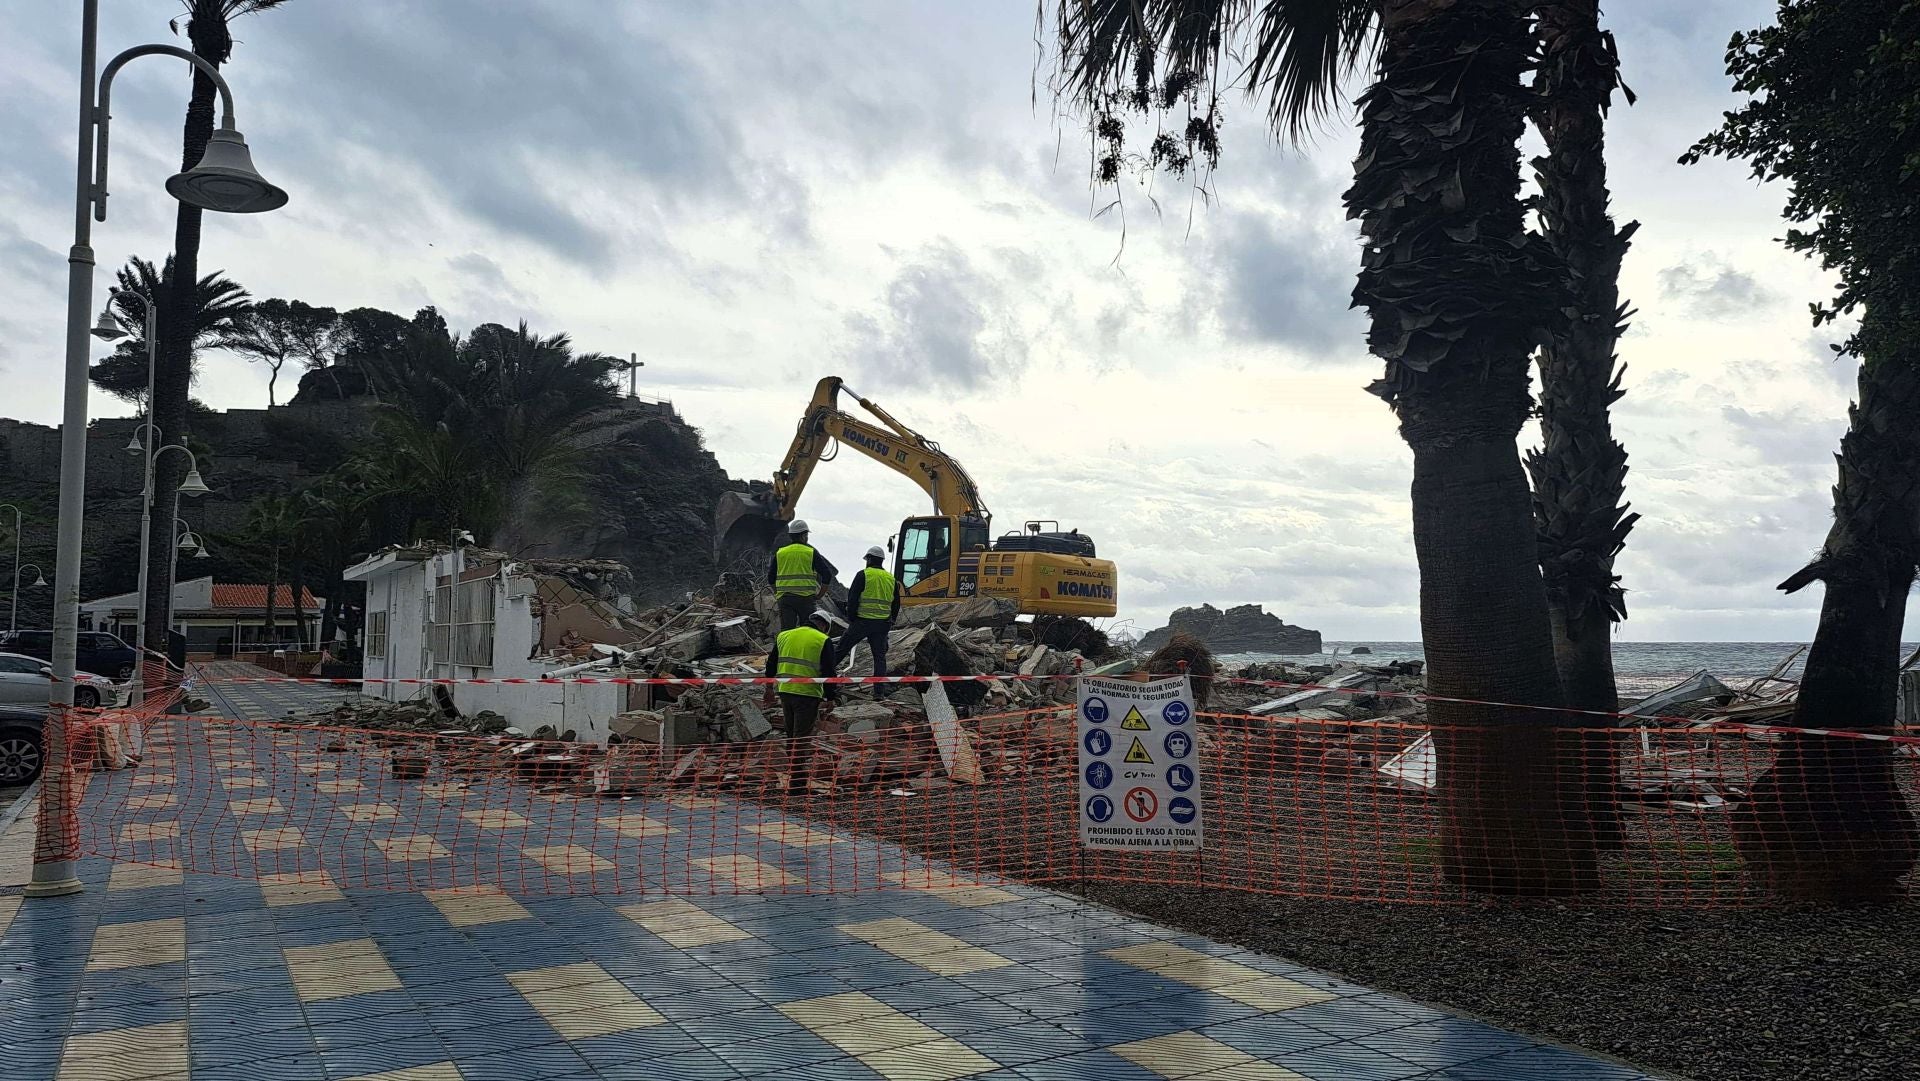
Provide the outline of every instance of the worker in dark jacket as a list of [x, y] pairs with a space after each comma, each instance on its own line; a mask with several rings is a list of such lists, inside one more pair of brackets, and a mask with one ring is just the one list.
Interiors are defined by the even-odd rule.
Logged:
[[837, 619], [823, 608], [811, 612], [805, 624], [778, 634], [765, 669], [766, 678], [782, 680], [777, 684], [767, 683], [762, 705], [772, 708], [776, 693], [784, 715], [789, 768], [787, 789], [790, 793], [805, 792], [812, 763], [812, 736], [823, 709], [838, 701], [838, 684], [790, 682], [791, 677], [826, 678], [837, 675], [837, 656], [831, 632]]
[[806, 521], [795, 519], [787, 525], [789, 543], [774, 552], [769, 564], [766, 579], [776, 594], [780, 631], [784, 632], [804, 624], [835, 575], [834, 567], [808, 543], [808, 527]]
[[[886, 552], [876, 545], [868, 550], [865, 557], [866, 566], [854, 575], [848, 587], [847, 611], [851, 618], [848, 628], [836, 644], [839, 658], [851, 662], [854, 647], [862, 641], [867, 643], [873, 658], [873, 675], [883, 677], [889, 675], [887, 667], [888, 637], [899, 616], [901, 597], [896, 578], [883, 568]], [[881, 684], [876, 689], [877, 697], [888, 697], [893, 685]]]

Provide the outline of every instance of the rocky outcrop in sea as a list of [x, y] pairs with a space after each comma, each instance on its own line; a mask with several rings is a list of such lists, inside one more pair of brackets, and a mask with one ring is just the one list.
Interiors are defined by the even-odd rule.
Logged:
[[1167, 626], [1148, 633], [1139, 644], [1143, 650], [1153, 650], [1164, 644], [1174, 633], [1183, 631], [1197, 637], [1216, 653], [1245, 653], [1254, 652], [1290, 655], [1316, 654], [1322, 652], [1322, 639], [1319, 631], [1288, 624], [1277, 616], [1265, 612], [1260, 604], [1245, 604], [1222, 610], [1206, 604], [1196, 607], [1183, 607], [1174, 611]]

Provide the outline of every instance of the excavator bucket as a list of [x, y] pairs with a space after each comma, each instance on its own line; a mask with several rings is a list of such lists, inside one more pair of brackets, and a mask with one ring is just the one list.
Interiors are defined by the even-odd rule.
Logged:
[[714, 537], [716, 560], [723, 571], [742, 566], [750, 571], [758, 572], [778, 545], [787, 524], [778, 518], [761, 499], [744, 492], [725, 492], [721, 496], [715, 508]]

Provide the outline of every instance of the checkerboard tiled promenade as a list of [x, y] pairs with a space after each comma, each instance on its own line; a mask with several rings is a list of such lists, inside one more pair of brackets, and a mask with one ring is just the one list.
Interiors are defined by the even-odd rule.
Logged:
[[[266, 1081], [355, 1078], [388, 1081], [536, 1081], [542, 1079], [888, 1078], [909, 1081], [1193, 1078], [1214, 1081], [1393, 1079], [1626, 1081], [1646, 1075], [1290, 965], [1018, 884], [955, 880], [955, 887], [809, 895], [794, 892], [531, 896], [475, 885], [403, 892], [344, 889], [322, 853], [278, 878], [216, 878], [154, 863], [81, 862], [85, 894], [28, 902], [0, 890], [0, 1076], [12, 1081]], [[804, 878], [811, 862], [838, 846], [880, 846], [718, 799], [693, 806], [616, 802], [608, 813], [683, 826], [690, 816], [750, 816], [785, 854], [757, 873]], [[262, 763], [233, 762], [222, 776], [241, 785], [216, 795], [224, 814], [193, 819], [189, 834], [260, 833], [305, 794], [247, 785]], [[202, 843], [174, 829], [182, 804], [164, 784], [113, 793], [158, 766], [100, 778], [89, 796], [130, 805], [144, 843]], [[472, 856], [410, 829], [404, 804], [364, 825], [415, 841], [381, 851], [412, 864]], [[224, 687], [216, 692], [233, 717], [271, 719], [299, 689]], [[645, 830], [593, 854], [616, 865], [636, 843], [684, 843]], [[18, 852], [31, 835], [24, 818], [0, 842]], [[511, 807], [471, 807], [506, 824]], [[886, 865], [914, 867], [914, 857], [893, 849]], [[335, 838], [274, 839], [298, 847]]]

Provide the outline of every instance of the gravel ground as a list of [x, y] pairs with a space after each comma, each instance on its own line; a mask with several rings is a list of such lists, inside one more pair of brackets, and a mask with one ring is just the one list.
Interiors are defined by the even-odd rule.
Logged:
[[1600, 1051], [1646, 1067], [1705, 1081], [1801, 1081], [1812, 1078], [1854, 1081], [1908, 1081], [1920, 1075], [1920, 941], [1912, 908], [1799, 911], [1756, 909], [1699, 912], [1574, 910], [1555, 906], [1455, 907], [1316, 902], [1213, 890], [1089, 882], [1075, 891], [1093, 900], [1487, 1020], [1515, 1030]]

